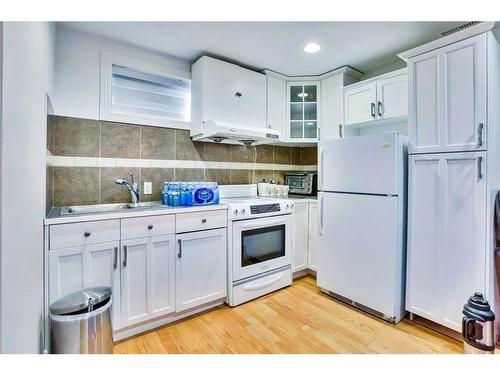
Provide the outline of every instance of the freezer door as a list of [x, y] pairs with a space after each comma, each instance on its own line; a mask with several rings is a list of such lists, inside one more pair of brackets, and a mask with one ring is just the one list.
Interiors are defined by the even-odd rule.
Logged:
[[398, 227], [398, 197], [332, 193], [319, 193], [320, 233], [318, 260], [317, 283], [321, 287], [391, 317], [400, 315], [403, 304], [403, 249], [400, 223]]
[[404, 169], [404, 142], [405, 138], [396, 132], [381, 134], [320, 141], [319, 146], [319, 190], [334, 192], [350, 192], [392, 195], [398, 195], [403, 185]]

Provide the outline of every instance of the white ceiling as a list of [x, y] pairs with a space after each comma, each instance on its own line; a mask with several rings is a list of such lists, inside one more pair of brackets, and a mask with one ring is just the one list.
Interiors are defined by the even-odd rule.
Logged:
[[[65, 22], [65, 26], [100, 35], [163, 53], [193, 61], [203, 54], [222, 57], [259, 70], [266, 68], [288, 75], [310, 75], [320, 74], [344, 65], [348, 65], [361, 71], [366, 72], [398, 61], [397, 53], [438, 38], [439, 33], [464, 22]], [[319, 43], [322, 47], [321, 51], [315, 54], [307, 54], [303, 52], [304, 45], [312, 41]]]

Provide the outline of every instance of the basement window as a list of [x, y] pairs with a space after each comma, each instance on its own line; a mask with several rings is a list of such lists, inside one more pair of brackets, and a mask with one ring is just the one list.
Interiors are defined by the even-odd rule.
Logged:
[[101, 60], [101, 91], [100, 118], [104, 120], [142, 124], [147, 125], [188, 129], [191, 115], [191, 83], [188, 72], [175, 71], [166, 67], [125, 57], [107, 53], [103, 53]]

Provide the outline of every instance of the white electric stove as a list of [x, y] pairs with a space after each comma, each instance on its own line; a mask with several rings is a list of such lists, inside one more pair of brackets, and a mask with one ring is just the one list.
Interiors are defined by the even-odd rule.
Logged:
[[292, 282], [291, 262], [292, 258], [292, 217], [295, 205], [292, 200], [282, 198], [258, 197], [256, 185], [220, 186], [221, 203], [228, 204], [228, 305], [235, 306], [287, 286]]

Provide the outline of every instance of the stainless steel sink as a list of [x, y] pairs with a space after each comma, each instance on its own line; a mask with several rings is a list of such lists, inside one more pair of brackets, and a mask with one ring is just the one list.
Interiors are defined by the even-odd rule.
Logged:
[[111, 204], [89, 205], [73, 206], [61, 207], [60, 212], [60, 216], [75, 215], [94, 214], [101, 213], [114, 212], [128, 210], [136, 210], [152, 208], [157, 208], [162, 207], [161, 202], [155, 201], [151, 202], [143, 202], [135, 204], [129, 203]]

